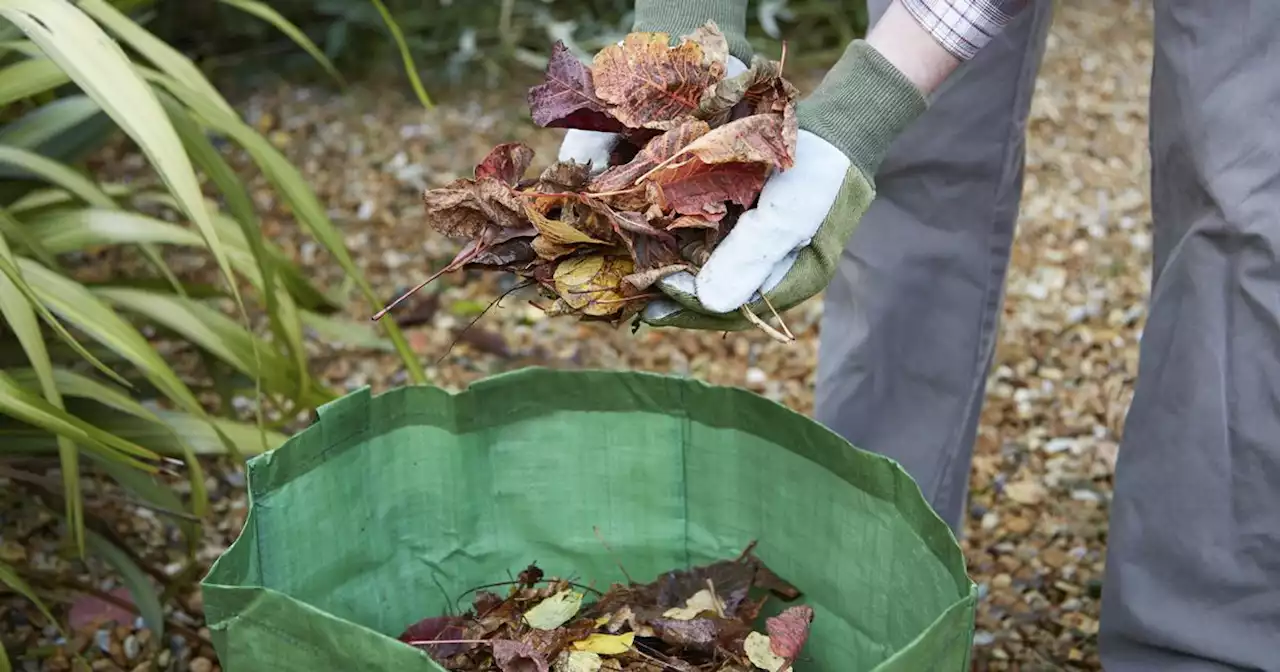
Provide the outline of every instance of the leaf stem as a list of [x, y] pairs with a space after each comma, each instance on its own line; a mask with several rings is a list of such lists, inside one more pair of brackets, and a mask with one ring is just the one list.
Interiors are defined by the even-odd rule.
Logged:
[[765, 333], [775, 340], [781, 343], [788, 344], [794, 342], [794, 335], [790, 338], [765, 322], [763, 319], [750, 310], [747, 306], [742, 306], [740, 311], [746, 319]]

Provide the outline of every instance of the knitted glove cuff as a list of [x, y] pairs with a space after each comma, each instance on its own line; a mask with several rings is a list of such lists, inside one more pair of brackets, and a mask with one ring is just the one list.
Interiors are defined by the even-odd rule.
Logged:
[[727, 40], [731, 54], [746, 64], [751, 62], [753, 50], [745, 35], [747, 18], [748, 0], [636, 0], [635, 17], [632, 31], [665, 32], [676, 38], [691, 33], [709, 20], [714, 21]]
[[797, 104], [797, 116], [800, 127], [821, 137], [842, 151], [856, 167], [869, 177], [874, 174], [894, 139], [927, 108], [927, 101], [915, 86], [890, 62], [863, 40], [855, 40], [847, 48], [842, 56], [812, 93]]

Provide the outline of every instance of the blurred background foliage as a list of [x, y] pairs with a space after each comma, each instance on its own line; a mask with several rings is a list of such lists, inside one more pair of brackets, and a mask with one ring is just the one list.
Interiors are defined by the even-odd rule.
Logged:
[[[402, 32], [406, 45], [425, 82], [439, 89], [465, 85], [500, 86], [512, 77], [534, 76], [544, 66], [549, 44], [560, 39], [584, 58], [622, 37], [631, 25], [634, 0], [381, 0]], [[272, 59], [274, 75], [321, 77], [313, 59], [295, 49], [287, 37], [220, 0], [148, 0], [156, 34], [220, 74], [253, 76], [264, 57]], [[395, 75], [402, 62], [377, 6], [367, 0], [272, 0], [271, 6], [313, 40], [342, 72], [352, 77]], [[788, 41], [788, 56], [801, 66], [832, 61], [850, 40], [863, 34], [867, 20], [865, 0], [750, 0], [749, 35], [764, 53], [779, 54], [780, 40]]]
[[[297, 420], [337, 394], [312, 378], [306, 340], [316, 335], [395, 347], [412, 383], [426, 383], [424, 369], [393, 321], [353, 323], [333, 316], [341, 302], [262, 234], [256, 206], [227, 152], [245, 153], [301, 225], [335, 260], [370, 307], [383, 304], [352, 259], [325, 206], [281, 152], [241, 118], [225, 91], [263, 77], [334, 86], [386, 77], [431, 108], [436, 91], [524, 82], [539, 76], [551, 43], [561, 39], [584, 58], [626, 34], [634, 0], [0, 0], [0, 477], [13, 485], [3, 496], [31, 498], [62, 519], [69, 554], [103, 559], [121, 576], [151, 629], [163, 633], [162, 591], [133, 552], [85, 503], [83, 479], [107, 479], [142, 505], [174, 520], [191, 550], [188, 569], [174, 580], [199, 579], [195, 550], [208, 507], [202, 462], [216, 458], [238, 460], [277, 446]], [[785, 39], [789, 65], [820, 65], [834, 59], [866, 26], [863, 0], [753, 0], [749, 33], [761, 52], [777, 55]], [[121, 135], [145, 157], [156, 179], [146, 184], [117, 183], [88, 169], [87, 157]], [[40, 603], [24, 568], [0, 561], [0, 585]], [[171, 252], [203, 255], [206, 271], [196, 278], [169, 266]], [[175, 352], [198, 352], [198, 372], [176, 369]], [[136, 261], [115, 267], [102, 259]]]

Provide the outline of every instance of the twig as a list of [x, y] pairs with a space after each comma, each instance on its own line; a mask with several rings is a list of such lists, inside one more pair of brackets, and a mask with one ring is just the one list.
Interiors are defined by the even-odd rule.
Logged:
[[486, 249], [486, 245], [477, 243], [468, 250], [464, 249], [447, 265], [413, 288], [403, 294], [372, 316], [373, 321], [379, 320], [397, 305], [420, 290], [428, 284], [447, 273], [457, 270], [475, 258]]
[[794, 341], [794, 337], [788, 338], [788, 336], [779, 332], [773, 327], [769, 325], [761, 318], [746, 307], [748, 306], [744, 306], [739, 310], [746, 318], [750, 322], [772, 338], [777, 341], [788, 345]]
[[478, 639], [472, 640], [460, 640], [416, 640], [408, 642], [410, 645], [417, 646], [438, 645], [451, 644], [455, 645], [460, 644], [484, 644], [491, 643], [491, 641]]
[[605, 540], [599, 530], [598, 526], [593, 526], [593, 531], [602, 545], [613, 558], [615, 562], [623, 574], [627, 579], [629, 584], [635, 585], [634, 581], [622, 564], [620, 560], [609, 545]]
[[[684, 150], [681, 151], [664, 160], [636, 179], [632, 184], [639, 186], [640, 183], [656, 172], [666, 167], [676, 159], [680, 157], [684, 154]], [[682, 162], [673, 167], [679, 167], [685, 165], [686, 162]]]
[[787, 337], [794, 341], [796, 337], [794, 335], [789, 329], [780, 315], [769, 300], [766, 295], [762, 293], [761, 296], [763, 301], [772, 313], [775, 319], [777, 320], [782, 331]]
[[487, 305], [484, 310], [469, 322], [455, 337], [451, 342], [445, 353], [435, 362], [438, 366], [451, 352], [453, 348], [457, 343], [485, 314], [502, 300], [511, 294], [519, 290], [532, 286], [537, 283], [531, 280], [519, 284], [508, 290], [496, 298]]

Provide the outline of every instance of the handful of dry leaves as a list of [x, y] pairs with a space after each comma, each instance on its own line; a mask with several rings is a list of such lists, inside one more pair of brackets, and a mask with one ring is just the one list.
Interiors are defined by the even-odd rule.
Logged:
[[771, 594], [790, 602], [801, 596], [798, 590], [768, 569], [748, 548], [738, 559], [720, 561], [706, 566], [667, 572], [649, 584], [615, 585], [586, 606], [578, 585], [562, 579], [544, 580], [542, 571], [532, 564], [523, 572], [505, 597], [483, 590], [476, 591], [473, 610], [463, 615], [427, 618], [409, 627], [398, 639], [426, 650], [441, 665], [451, 671], [550, 672], [663, 672], [748, 672], [754, 669], [783, 672], [791, 667], [808, 638], [813, 611], [808, 605], [793, 606], [766, 621], [767, 636], [752, 627]]
[[[526, 144], [510, 143], [497, 146], [477, 165], [473, 178], [463, 178], [423, 194], [430, 225], [438, 232], [467, 241], [462, 251], [437, 275], [466, 268], [486, 268], [512, 272], [539, 286], [550, 303], [538, 306], [551, 314], [569, 314], [621, 324], [661, 294], [650, 290], [656, 281], [678, 271], [696, 272], [743, 211], [754, 204], [770, 172], [792, 166], [796, 143], [795, 87], [782, 77], [783, 62], [756, 57], [744, 73], [727, 78], [728, 45], [713, 22], [672, 44], [667, 33], [634, 32], [600, 52], [588, 68], [561, 43], [555, 43], [543, 81], [527, 95], [533, 119], [539, 126], [613, 132], [621, 135], [607, 170], [592, 176], [588, 165], [556, 161], [534, 178], [525, 178], [535, 154]], [[404, 296], [374, 317], [378, 319]]]

